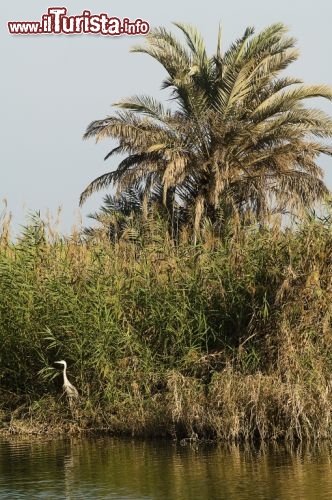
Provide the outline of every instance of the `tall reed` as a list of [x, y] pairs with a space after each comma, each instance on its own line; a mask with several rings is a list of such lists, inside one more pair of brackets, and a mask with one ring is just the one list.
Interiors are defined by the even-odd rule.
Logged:
[[[314, 439], [331, 437], [331, 418], [332, 260], [332, 218], [310, 220], [292, 230], [277, 228], [263, 229], [253, 225], [230, 232], [223, 240], [209, 238], [194, 247], [185, 241], [175, 246], [162, 227], [156, 226], [143, 241], [121, 240], [114, 245], [101, 237], [98, 242], [85, 240], [78, 233], [69, 238], [58, 235], [35, 215], [13, 244], [7, 236], [9, 230], [3, 227], [0, 248], [0, 375], [1, 410], [0, 417], [13, 432], [21, 430], [19, 422], [25, 421], [44, 431], [52, 429], [72, 430], [103, 429], [109, 432], [160, 435], [194, 439], [201, 437], [232, 439]], [[53, 362], [58, 359], [66, 359], [70, 376], [82, 396], [74, 414], [70, 413], [66, 400], [61, 395], [61, 379]]]

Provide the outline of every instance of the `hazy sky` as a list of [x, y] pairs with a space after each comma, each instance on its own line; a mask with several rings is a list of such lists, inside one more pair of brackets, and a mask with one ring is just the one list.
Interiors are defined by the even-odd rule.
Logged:
[[[69, 231], [81, 213], [85, 224], [87, 214], [100, 206], [104, 192], [96, 193], [79, 211], [78, 206], [79, 195], [89, 182], [99, 175], [116, 167], [115, 159], [104, 163], [103, 158], [113, 145], [109, 141], [96, 145], [93, 141], [83, 142], [82, 135], [89, 122], [112, 113], [111, 104], [122, 98], [137, 94], [150, 94], [162, 100], [167, 99], [167, 91], [160, 91], [160, 84], [164, 74], [161, 67], [146, 55], [129, 53], [130, 47], [145, 40], [143, 36], [106, 37], [99, 35], [39, 35], [21, 36], [9, 35], [7, 21], [39, 21], [49, 7], [66, 6], [69, 15], [80, 15], [85, 8], [93, 14], [107, 13], [109, 17], [136, 19], [141, 18], [153, 26], [162, 25], [171, 29], [173, 20], [195, 24], [203, 35], [210, 53], [215, 49], [219, 21], [224, 26], [224, 47], [243, 33], [246, 26], [253, 25], [259, 30], [272, 23], [281, 21], [289, 26], [291, 34], [297, 38], [301, 54], [299, 61], [293, 64], [289, 73], [309, 83], [332, 83], [331, 57], [332, 49], [332, 2], [325, 0], [280, 0], [276, 2], [260, 0], [234, 0], [230, 2], [210, 1], [167, 0], [163, 2], [138, 1], [70, 0], [63, 2], [12, 0], [0, 4], [1, 23], [0, 44], [2, 53], [0, 86], [1, 112], [1, 167], [0, 200], [6, 199], [14, 220], [14, 229], [22, 224], [26, 213], [31, 210], [50, 211], [53, 215], [62, 206], [62, 231]], [[326, 173], [325, 178], [328, 187], [332, 189], [332, 159], [325, 158], [321, 163]], [[316, 100], [311, 103], [332, 114], [332, 103]]]

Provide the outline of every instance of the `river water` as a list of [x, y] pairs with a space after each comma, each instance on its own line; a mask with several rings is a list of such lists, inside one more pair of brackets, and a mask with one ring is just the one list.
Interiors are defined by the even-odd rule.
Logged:
[[219, 499], [232, 500], [257, 499], [276, 500], [280, 499], [299, 500], [332, 499], [332, 449], [325, 443], [318, 446], [288, 448], [281, 445], [250, 447], [220, 445], [198, 446], [161, 442], [121, 440], [111, 438], [52, 440], [12, 438], [0, 440], [0, 499], [119, 499], [159, 499], [182, 500]]

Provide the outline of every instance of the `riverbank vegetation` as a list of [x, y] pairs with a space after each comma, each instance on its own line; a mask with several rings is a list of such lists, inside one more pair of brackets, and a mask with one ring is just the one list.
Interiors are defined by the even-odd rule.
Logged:
[[[5, 432], [35, 432], [46, 433], [96, 431], [143, 436], [167, 436], [175, 439], [286, 440], [331, 438], [332, 298], [332, 226], [331, 201], [317, 161], [320, 154], [332, 155], [326, 140], [332, 136], [332, 120], [326, 113], [306, 106], [304, 102], [308, 97], [332, 98], [331, 89], [323, 85], [304, 86], [298, 79], [278, 76], [298, 56], [294, 41], [282, 24], [273, 25], [257, 35], [250, 28], [222, 54], [220, 32], [215, 55], [208, 57], [202, 39], [194, 28], [178, 24], [188, 46], [183, 46], [164, 28], [154, 29], [146, 38], [146, 46], [135, 48], [162, 63], [168, 75], [162, 85], [171, 91], [174, 107], [170, 110], [146, 95], [118, 102], [116, 115], [91, 123], [84, 137], [117, 139], [118, 145], [106, 156], [124, 155], [117, 168], [92, 182], [81, 195], [81, 203], [94, 191], [111, 185], [117, 192], [106, 196], [102, 208], [91, 216], [98, 224], [65, 238], [35, 215], [14, 242], [10, 241], [7, 221], [3, 222], [0, 245], [0, 418]], [[53, 361], [66, 359], [69, 377], [80, 393], [80, 400], [70, 407], [62, 392], [60, 374]], [[312, 210], [324, 201], [320, 217]]]
[[[124, 240], [110, 246], [109, 238], [85, 241], [78, 235], [66, 240], [48, 232], [44, 224], [36, 218], [25, 230], [15, 244], [8, 242], [3, 234], [0, 251], [1, 291], [0, 331], [1, 343], [0, 376], [2, 421], [6, 431], [19, 432], [21, 424], [43, 432], [73, 431], [97, 429], [117, 433], [234, 439], [293, 439], [314, 439], [331, 437], [332, 299], [332, 218], [327, 216], [323, 221], [313, 217], [292, 231], [276, 226], [267, 230], [254, 225], [236, 230], [233, 224], [223, 241], [210, 235], [201, 245], [174, 244], [162, 225], [154, 222], [145, 230], [154, 237], [143, 245]], [[62, 380], [54, 364], [57, 359], [66, 359], [69, 366], [69, 377], [81, 394], [80, 402], [71, 411], [61, 389]]]

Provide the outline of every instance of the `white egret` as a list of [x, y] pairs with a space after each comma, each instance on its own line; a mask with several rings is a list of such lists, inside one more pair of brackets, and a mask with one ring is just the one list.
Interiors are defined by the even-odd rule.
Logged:
[[55, 363], [63, 365], [63, 387], [69, 399], [70, 405], [73, 399], [77, 399], [79, 396], [78, 392], [74, 385], [70, 383], [70, 382], [67, 377], [66, 371], [67, 369], [67, 365], [66, 361], [62, 360], [58, 361], [55, 361]]

